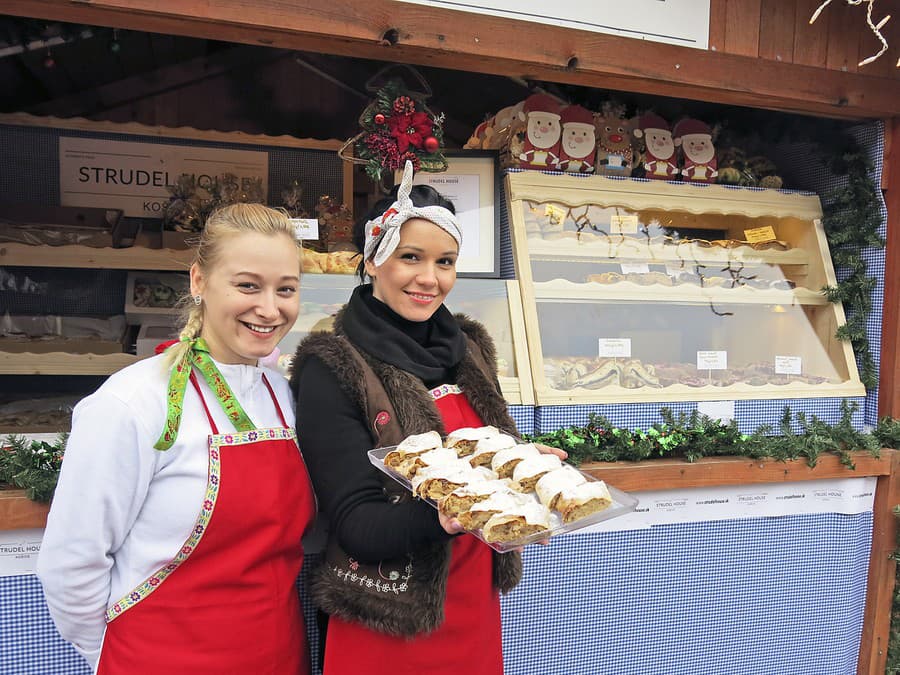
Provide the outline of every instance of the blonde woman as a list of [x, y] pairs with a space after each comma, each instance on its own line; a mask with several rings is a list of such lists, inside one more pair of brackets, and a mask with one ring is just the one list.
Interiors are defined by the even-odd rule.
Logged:
[[37, 568], [49, 608], [61, 635], [75, 646], [100, 675], [186, 673], [307, 675], [308, 661], [302, 616], [294, 584], [302, 562], [301, 537], [314, 514], [314, 497], [294, 433], [294, 409], [287, 383], [278, 373], [259, 366], [257, 360], [271, 353], [296, 319], [299, 307], [300, 260], [292, 223], [284, 214], [261, 205], [237, 204], [219, 210], [209, 218], [190, 271], [190, 307], [179, 342], [160, 355], [141, 361], [113, 375], [94, 393], [77, 404], [57, 491], [50, 512]]

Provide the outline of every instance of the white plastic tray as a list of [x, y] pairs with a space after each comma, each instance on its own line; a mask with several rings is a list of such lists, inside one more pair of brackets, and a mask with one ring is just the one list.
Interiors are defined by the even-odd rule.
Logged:
[[[608, 484], [606, 484], [613, 501], [612, 505], [606, 509], [570, 523], [563, 523], [559, 512], [551, 511], [550, 521], [551, 527], [547, 530], [530, 535], [514, 541], [497, 543], [486, 542], [480, 530], [470, 532], [493, 549], [501, 553], [510, 551], [526, 545], [535, 543], [623, 515], [635, 510], [639, 502], [637, 498]], [[382, 459], [397, 446], [388, 446], [370, 450], [368, 454], [371, 464], [411, 491], [411, 482], [406, 478], [385, 465]], [[594, 477], [582, 472], [588, 481], [597, 481]], [[424, 501], [437, 508], [436, 502], [430, 498]], [[534, 500], [538, 501], [536, 494], [532, 493]]]

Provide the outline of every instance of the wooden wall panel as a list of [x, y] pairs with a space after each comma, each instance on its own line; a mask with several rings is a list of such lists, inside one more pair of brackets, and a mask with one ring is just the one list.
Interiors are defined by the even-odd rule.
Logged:
[[821, 3], [820, 0], [796, 0], [794, 48], [793, 63], [823, 68], [827, 65], [828, 21], [828, 16], [820, 16], [813, 25], [809, 25], [809, 19]]
[[792, 3], [781, 0], [762, 0], [760, 15], [759, 44], [759, 58], [789, 63], [793, 62], [794, 39], [796, 11]]
[[828, 36], [826, 58], [826, 68], [834, 70], [841, 70], [849, 72], [856, 72], [857, 68], [860, 37], [860, 31], [852, 29], [862, 20], [865, 10], [862, 6], [851, 6], [842, 1], [831, 3], [823, 12], [816, 22], [825, 21], [828, 26]]
[[727, 0], [725, 30], [725, 49], [727, 53], [743, 56], [755, 57], [759, 56], [760, 30], [760, 20], [761, 0]]
[[711, 0], [710, 7], [709, 46], [709, 50], [724, 52], [725, 50], [727, 0]]

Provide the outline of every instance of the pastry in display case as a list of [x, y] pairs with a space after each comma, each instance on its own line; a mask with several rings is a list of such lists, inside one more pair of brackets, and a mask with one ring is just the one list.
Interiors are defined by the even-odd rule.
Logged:
[[[517, 282], [498, 279], [468, 279], [458, 279], [446, 303], [452, 313], [463, 313], [483, 324], [493, 339], [496, 347], [498, 364], [498, 377], [504, 397], [511, 404], [533, 405], [533, 388], [530, 377], [521, 302]], [[280, 353], [277, 366], [287, 374], [294, 353], [301, 340], [312, 331], [331, 330], [334, 315], [348, 301], [353, 290], [359, 282], [356, 275], [304, 274], [301, 279], [299, 316], [293, 327], [278, 346]]]
[[510, 172], [505, 178], [517, 275], [520, 285], [537, 404], [855, 396], [865, 395], [850, 344], [833, 337], [845, 318], [841, 304], [829, 302], [822, 289], [837, 283], [822, 226], [820, 200], [814, 195], [765, 190], [610, 178], [561, 176], [534, 172]]

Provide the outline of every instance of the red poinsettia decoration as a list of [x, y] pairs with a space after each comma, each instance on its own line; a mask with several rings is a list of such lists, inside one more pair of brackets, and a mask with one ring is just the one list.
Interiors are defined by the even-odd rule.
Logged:
[[405, 153], [411, 144], [417, 149], [421, 149], [425, 139], [432, 135], [432, 119], [426, 112], [411, 112], [413, 113], [391, 116], [387, 121], [391, 136], [395, 138], [400, 153]]

